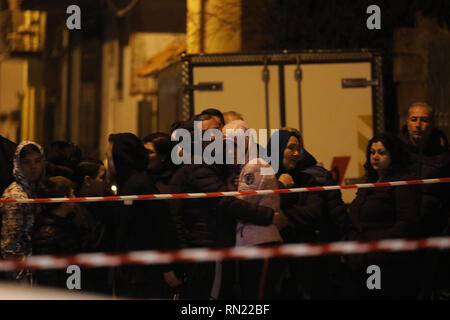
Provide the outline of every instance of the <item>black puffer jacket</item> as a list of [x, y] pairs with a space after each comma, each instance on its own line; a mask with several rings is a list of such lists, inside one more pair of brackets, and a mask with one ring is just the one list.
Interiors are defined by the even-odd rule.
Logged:
[[[322, 240], [327, 241], [337, 240], [342, 238], [344, 230], [348, 224], [348, 216], [346, 206], [342, 199], [341, 190], [334, 190], [319, 193], [324, 202], [324, 222], [321, 230], [320, 231]], [[315, 178], [314, 179], [317, 186], [326, 186], [335, 185], [336, 183], [332, 177], [331, 173], [323, 167], [317, 165], [317, 161], [310, 153], [303, 149], [303, 153], [301, 159], [298, 163], [296, 169], [308, 174]]]
[[[235, 237], [235, 220], [238, 219], [259, 225], [268, 225], [272, 223], [274, 211], [270, 208], [258, 206], [234, 197], [215, 197], [214, 198], [171, 200], [174, 202], [173, 213], [176, 223], [178, 238], [182, 247], [226, 247], [234, 245]], [[184, 165], [177, 170], [171, 181], [171, 193], [180, 193], [224, 192], [228, 191], [225, 182], [224, 172], [220, 166], [195, 165]]]
[[[419, 206], [420, 208], [420, 193], [417, 186], [401, 186], [399, 187], [388, 187], [368, 189], [359, 189], [355, 198], [350, 207], [350, 222], [349, 230], [346, 236], [346, 240], [367, 241], [371, 241], [383, 239], [400, 238], [412, 238], [417, 237], [420, 233]], [[399, 175], [385, 179], [385, 181], [394, 181], [411, 179], [411, 176]]]
[[[301, 193], [297, 193], [281, 194], [281, 208], [283, 212], [287, 217], [289, 221], [288, 226], [282, 230], [282, 236], [285, 241], [289, 243], [317, 242], [321, 241], [320, 231], [323, 227], [325, 218], [323, 211], [323, 200], [317, 192], [305, 192]], [[307, 186], [316, 186], [315, 179], [309, 174], [299, 171], [290, 172], [295, 184], [292, 188], [299, 188]]]
[[[402, 130], [401, 138], [408, 150], [412, 163], [410, 167], [410, 171], [416, 178], [421, 179], [443, 178], [450, 177], [450, 149], [441, 145], [441, 137], [442, 133], [438, 130], [433, 130], [426, 145], [422, 150], [412, 144], [409, 137], [406, 125]], [[445, 227], [448, 222], [450, 206], [449, 196], [450, 192], [450, 184], [433, 184], [421, 186], [422, 194], [421, 216], [424, 229], [424, 236], [434, 236], [442, 234]]]
[[94, 236], [95, 229], [95, 225], [89, 213], [84, 207], [78, 204], [59, 204], [66, 215], [63, 217], [56, 215], [52, 211], [56, 206], [45, 206], [43, 211], [37, 218], [34, 236], [33, 251], [37, 254], [45, 254], [66, 255], [84, 252], [88, 251], [89, 246], [93, 242], [91, 238]]

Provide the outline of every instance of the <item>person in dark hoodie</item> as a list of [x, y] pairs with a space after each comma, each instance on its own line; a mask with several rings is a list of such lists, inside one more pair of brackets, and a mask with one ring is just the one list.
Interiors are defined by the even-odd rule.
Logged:
[[[174, 200], [173, 215], [176, 222], [178, 241], [182, 248], [193, 248], [206, 247], [210, 248], [231, 247], [235, 244], [237, 219], [257, 225], [269, 225], [273, 223], [278, 227], [282, 229], [284, 221], [279, 213], [268, 207], [261, 206], [233, 197], [212, 197], [214, 198]], [[209, 165], [203, 164], [183, 164], [174, 174], [171, 181], [171, 187], [172, 193], [222, 192], [227, 191], [225, 166], [218, 164]], [[211, 298], [217, 298], [214, 294], [214, 281], [219, 273], [216, 268], [217, 264], [212, 262], [189, 264], [187, 271], [187, 281], [184, 299], [200, 299], [207, 300]], [[197, 115], [194, 120], [201, 121], [201, 130], [220, 129], [220, 123], [210, 115]], [[229, 287], [232, 281], [225, 272], [222, 276], [222, 284], [221, 293], [217, 296], [225, 299], [230, 297]], [[184, 128], [192, 133], [194, 129], [191, 123], [184, 123]], [[187, 155], [189, 150], [183, 150], [183, 155]], [[192, 152], [189, 156], [193, 156]]]
[[[41, 211], [41, 205], [37, 204], [13, 203], [4, 203], [1, 207], [2, 214], [1, 247], [1, 254], [3, 258], [23, 258], [32, 255], [32, 247], [33, 229], [35, 225], [35, 218]], [[2, 196], [3, 199], [24, 199], [37, 198], [37, 191], [42, 179], [45, 175], [44, 154], [43, 150], [40, 145], [30, 141], [22, 141], [18, 146], [15, 152], [14, 159], [14, 167], [13, 171], [14, 181], [7, 187]], [[22, 269], [9, 275], [14, 279], [26, 283], [32, 284], [33, 280], [33, 274], [30, 270]]]
[[[156, 188], [158, 189], [159, 193], [165, 194], [170, 193], [170, 181], [177, 168], [171, 160], [171, 153], [174, 146], [175, 145], [168, 134], [160, 132], [156, 132], [148, 135], [142, 139], [144, 146], [148, 151], [148, 156], [147, 173], [154, 182]], [[176, 291], [182, 284], [180, 279], [184, 279], [182, 266], [174, 263], [173, 268], [168, 268], [168, 271], [164, 273], [164, 278], [167, 284]], [[175, 229], [172, 229], [169, 234], [172, 234], [173, 238], [168, 237], [167, 240], [172, 243], [168, 246], [171, 248], [179, 248], [175, 234]], [[168, 226], [174, 228], [174, 223], [170, 223]], [[170, 206], [171, 202], [167, 200], [167, 205]]]
[[[441, 130], [435, 127], [433, 108], [426, 103], [416, 102], [409, 107], [407, 124], [402, 128], [401, 137], [412, 160], [410, 170], [417, 179], [443, 178], [450, 177], [450, 149], [446, 143], [447, 139]], [[421, 186], [422, 195], [421, 214], [421, 221], [424, 237], [443, 236], [450, 236], [450, 201], [448, 196], [450, 192], [450, 184], [434, 184]], [[450, 299], [450, 278], [448, 271], [450, 264], [450, 258], [447, 251], [440, 255], [441, 262], [437, 262], [438, 256], [435, 252], [430, 252], [425, 260], [429, 263], [424, 273], [431, 277], [425, 281], [423, 296], [427, 298], [435, 298]], [[436, 264], [440, 271], [436, 272]]]
[[[136, 201], [131, 205], [125, 205], [120, 208], [117, 221], [117, 251], [124, 252], [146, 250], [169, 250], [174, 249], [171, 240], [176, 237], [170, 231], [175, 229], [170, 227], [170, 218], [166, 202], [160, 201]], [[108, 148], [108, 168], [114, 170], [119, 195], [128, 195], [151, 194], [159, 193], [152, 178], [146, 171], [148, 159], [148, 153], [140, 139], [131, 133], [110, 134], [109, 140], [110, 144]], [[165, 291], [164, 273], [170, 271], [167, 266], [126, 266], [118, 268], [116, 275], [116, 295], [121, 296], [139, 298], [161, 298]]]
[[[288, 226], [282, 230], [282, 237], [286, 243], [304, 243], [319, 242], [318, 230], [320, 230], [324, 220], [323, 200], [319, 194], [315, 192], [302, 193], [281, 194], [281, 209], [288, 218]], [[312, 175], [296, 169], [301, 156], [301, 143], [294, 133], [284, 130], [279, 130], [273, 134], [266, 147], [269, 152], [273, 149], [272, 144], [278, 140], [279, 148], [279, 168], [276, 174], [278, 179], [280, 188], [296, 188], [308, 186], [316, 186], [315, 178]], [[318, 287], [317, 280], [323, 276], [316, 273], [316, 263], [314, 259], [287, 259], [289, 272], [294, 281], [285, 280], [285, 283], [289, 283], [295, 287], [291, 289], [293, 292], [287, 296], [293, 298], [308, 299], [318, 298], [313, 289]]]

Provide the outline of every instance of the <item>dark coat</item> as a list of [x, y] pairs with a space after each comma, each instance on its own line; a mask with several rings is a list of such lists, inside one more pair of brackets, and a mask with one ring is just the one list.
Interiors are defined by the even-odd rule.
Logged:
[[[176, 237], [174, 233], [174, 228], [170, 227], [170, 219], [168, 207], [166, 202], [159, 200], [146, 200], [142, 201], [135, 201], [130, 205], [121, 204], [117, 222], [117, 251], [124, 252], [147, 250], [174, 250], [173, 241]], [[170, 267], [166, 265], [158, 265], [154, 266], [126, 266], [118, 268], [117, 273], [117, 287], [118, 295], [122, 296], [139, 297], [145, 298], [150, 297], [161, 297], [164, 291], [163, 272], [169, 271]], [[137, 172], [130, 177], [121, 188], [121, 195], [132, 195], [155, 194], [160, 193], [151, 177], [147, 172]]]
[[13, 166], [14, 154], [17, 147], [17, 144], [1, 136], [0, 137], [0, 194], [3, 194], [4, 190], [14, 181], [13, 175]]
[[[176, 219], [178, 239], [182, 247], [220, 247], [233, 246], [235, 239], [235, 220], [238, 219], [259, 225], [268, 225], [272, 223], [274, 213], [273, 209], [252, 204], [234, 197], [213, 197], [215, 198], [192, 199], [174, 200], [173, 215]], [[171, 181], [171, 193], [228, 192], [225, 182], [224, 172], [220, 166], [195, 165], [183, 165], [174, 174]]]
[[[344, 231], [348, 223], [348, 215], [346, 206], [342, 199], [342, 195], [340, 190], [335, 190], [331, 191], [319, 192], [319, 194], [323, 200], [324, 204], [324, 224], [320, 231], [320, 238], [325, 241], [332, 241], [341, 239]], [[310, 153], [303, 149], [303, 154], [301, 159], [298, 164], [296, 169], [308, 174], [315, 178], [314, 179], [317, 186], [326, 186], [337, 185], [330, 172], [324, 168], [318, 165], [316, 160]]]
[[[148, 250], [162, 250], [169, 249], [166, 240], [167, 235], [168, 213], [167, 205], [163, 201], [157, 200], [153, 201], [134, 201], [131, 205], [119, 204], [116, 213], [115, 221], [117, 230], [116, 237], [116, 251], [121, 252]], [[116, 172], [116, 181], [118, 185], [118, 195], [124, 195], [154, 194], [159, 192], [154, 183], [145, 170], [147, 165], [148, 153], [139, 138], [130, 133], [111, 134], [113, 145], [112, 155]], [[162, 272], [166, 271], [165, 266], [124, 266], [116, 269], [116, 291], [119, 296], [139, 297], [143, 298], [154, 297], [161, 297], [164, 286]]]
[[[398, 187], [387, 187], [368, 189], [359, 189], [356, 197], [350, 207], [350, 224], [345, 239], [349, 241], [372, 241], [397, 238], [417, 238], [420, 234], [420, 189], [416, 186], [400, 186]], [[394, 253], [384, 252], [373, 252], [373, 253], [345, 256], [347, 274], [346, 285], [347, 291], [346, 298], [357, 299], [416, 299], [420, 282], [419, 270], [420, 254], [408, 252], [398, 252]], [[372, 265], [379, 266], [382, 274], [381, 282], [382, 290], [368, 290], [366, 283], [369, 276], [365, 270]], [[410, 176], [399, 175], [386, 178], [386, 181], [409, 180]]]
[[[347, 240], [368, 241], [396, 238], [412, 238], [420, 235], [420, 217], [419, 213], [420, 203], [420, 190], [415, 186], [401, 186], [399, 187], [388, 187], [365, 189], [359, 189], [357, 193], [356, 197], [350, 206], [350, 223], [346, 238]], [[399, 177], [388, 180], [392, 181], [408, 179], [407, 177]]]
[[[168, 205], [166, 201], [157, 200], [145, 201], [134, 201], [132, 205], [124, 205], [122, 208], [123, 213], [118, 226], [119, 232], [119, 245], [118, 249], [123, 252], [135, 250], [163, 250], [176, 249], [170, 245], [167, 239], [170, 236], [176, 237], [174, 234], [168, 234], [168, 230], [170, 223]], [[122, 195], [132, 195], [159, 194], [160, 192], [148, 171], [136, 173], [127, 181], [122, 189]]]
[[[440, 140], [442, 133], [436, 129], [432, 131], [427, 144], [422, 150], [412, 144], [409, 138], [407, 127], [405, 126], [402, 131], [401, 137], [408, 151], [412, 162], [409, 169], [415, 178], [421, 179], [444, 178], [450, 177], [450, 150], [446, 147], [441, 145]], [[450, 183], [445, 184], [436, 184], [424, 185], [420, 188], [422, 193], [421, 216], [422, 223], [424, 227], [424, 236], [440, 236], [447, 225], [450, 212], [450, 202], [449, 198], [450, 190]]]
[[64, 217], [58, 216], [51, 211], [64, 203], [55, 205], [46, 205], [41, 213], [37, 218], [35, 224], [36, 224], [33, 239], [33, 253], [38, 254], [69, 255], [78, 253], [87, 252], [91, 242], [90, 238], [95, 230], [95, 225], [90, 214], [85, 208], [79, 204], [71, 204], [64, 209], [68, 214]]
[[[305, 192], [301, 193], [281, 194], [281, 208], [283, 212], [287, 217], [289, 222], [287, 226], [282, 231], [282, 236], [285, 241], [289, 243], [317, 242], [321, 241], [319, 234], [324, 224], [324, 219], [323, 200], [317, 192]], [[316, 186], [315, 179], [310, 175], [306, 173], [298, 171], [293, 171], [291, 175], [294, 181], [294, 186], [291, 188], [299, 188], [307, 186]]]

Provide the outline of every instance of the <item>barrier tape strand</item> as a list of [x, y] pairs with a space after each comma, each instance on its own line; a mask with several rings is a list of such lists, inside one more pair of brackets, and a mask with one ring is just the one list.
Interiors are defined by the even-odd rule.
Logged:
[[360, 254], [381, 251], [386, 252], [413, 251], [423, 249], [450, 249], [450, 237], [439, 237], [418, 240], [396, 239], [371, 242], [337, 242], [325, 244], [291, 244], [269, 247], [237, 247], [222, 249], [200, 248], [166, 252], [160, 251], [138, 251], [120, 254], [96, 253], [81, 254], [70, 256], [33, 256], [22, 259], [14, 259], [0, 260], [0, 271], [11, 271], [19, 269], [61, 269], [73, 265], [88, 267], [115, 267], [123, 265], [148, 265], [165, 264], [179, 262], [202, 262], [233, 259], [262, 259], [280, 257], [307, 257], [337, 254]]
[[224, 197], [234, 196], [263, 195], [273, 194], [309, 192], [368, 188], [374, 188], [394, 186], [416, 185], [427, 184], [446, 183], [450, 182], [450, 178], [438, 178], [434, 179], [399, 181], [390, 182], [372, 183], [344, 185], [296, 188], [267, 190], [247, 191], [213, 192], [205, 193], [160, 194], [135, 195], [121, 196], [94, 197], [56, 198], [22, 199], [0, 199], [0, 203], [52, 203], [75, 202], [99, 202], [122, 201], [129, 204], [137, 200], [161, 200], [176, 199], [199, 198]]

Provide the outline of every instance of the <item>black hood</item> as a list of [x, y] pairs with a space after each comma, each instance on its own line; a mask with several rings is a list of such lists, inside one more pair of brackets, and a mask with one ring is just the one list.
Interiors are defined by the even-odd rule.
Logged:
[[410, 141], [407, 125], [404, 125], [401, 131], [400, 138], [411, 152], [415, 153], [419, 153], [421, 152], [426, 155], [430, 156], [438, 154], [442, 152], [444, 148], [441, 144], [441, 138], [444, 138], [445, 142], [447, 140], [444, 133], [438, 129], [434, 128], [431, 133], [427, 143], [422, 151], [419, 147], [412, 144], [411, 139]]
[[116, 176], [119, 187], [123, 187], [123, 185], [131, 176], [135, 172], [145, 171], [148, 159], [148, 153], [140, 139], [132, 133], [120, 133], [118, 134], [111, 134], [110, 139], [113, 143], [113, 148], [112, 152], [114, 164], [116, 171]]
[[316, 160], [307, 150], [303, 149], [302, 152], [301, 157], [298, 163], [297, 164], [297, 169], [302, 170], [306, 169], [315, 165], [317, 165], [317, 161]]

